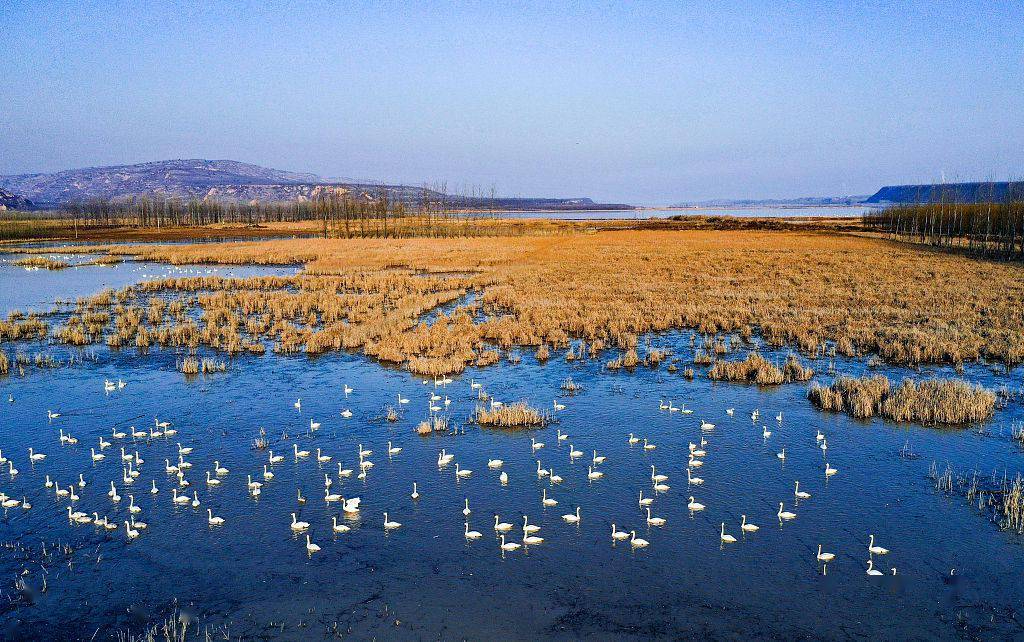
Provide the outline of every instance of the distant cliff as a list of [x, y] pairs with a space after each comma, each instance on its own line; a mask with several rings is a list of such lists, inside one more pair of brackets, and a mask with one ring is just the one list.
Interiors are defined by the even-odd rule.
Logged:
[[950, 202], [969, 203], [995, 201], [993, 202], [1004, 202], [1012, 195], [1013, 200], [1024, 200], [1024, 182], [970, 182], [933, 185], [909, 185], [885, 186], [864, 201], [866, 203], [925, 203]]
[[357, 199], [373, 199], [386, 189], [390, 199], [413, 205], [421, 202], [425, 197], [433, 201], [445, 200], [450, 206], [465, 208], [490, 208], [511, 210], [550, 209], [616, 209], [630, 206], [598, 204], [587, 198], [493, 198], [444, 195], [435, 191], [403, 185], [382, 185], [325, 179], [314, 174], [283, 171], [230, 160], [189, 159], [160, 161], [129, 165], [76, 169], [47, 173], [0, 176], [0, 187], [29, 198], [39, 206], [53, 206], [96, 199], [119, 200], [137, 197], [171, 198], [246, 202], [308, 200], [327, 195], [345, 195]]

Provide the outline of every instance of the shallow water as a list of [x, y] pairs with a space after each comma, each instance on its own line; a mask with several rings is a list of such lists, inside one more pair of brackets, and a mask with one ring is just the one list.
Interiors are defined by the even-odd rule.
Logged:
[[590, 220], [668, 218], [676, 216], [720, 216], [750, 218], [814, 217], [837, 218], [855, 218], [874, 211], [878, 208], [863, 206], [835, 206], [789, 207], [756, 206], [754, 207], [720, 207], [664, 208], [649, 208], [634, 210], [610, 210], [576, 211], [555, 210], [528, 212], [503, 212], [499, 215], [508, 218], [543, 218], [573, 220]]
[[[34, 506], [5, 510], [0, 527], [1, 636], [105, 639], [162, 620], [179, 608], [208, 627], [226, 627], [232, 636], [319, 640], [339, 632], [365, 637], [481, 639], [707, 637], [912, 638], [1021, 637], [1021, 538], [1000, 531], [962, 499], [937, 493], [927, 475], [931, 464], [1015, 475], [1022, 466], [1008, 427], [1023, 416], [1015, 401], [979, 430], [938, 430], [813, 411], [801, 383], [769, 388], [694, 380], [658, 368], [607, 374], [599, 361], [565, 362], [561, 354], [540, 365], [525, 351], [521, 362], [468, 371], [442, 390], [452, 401], [447, 413], [461, 434], [418, 437], [412, 429], [427, 413], [432, 383], [354, 355], [237, 357], [226, 373], [186, 380], [176, 369], [174, 350], [154, 350], [146, 356], [98, 347], [94, 361], [0, 380], [0, 448], [21, 472], [0, 475], [0, 490]], [[553, 425], [536, 431], [494, 432], [464, 422], [477, 402], [471, 379], [503, 402], [524, 399], [548, 409], [556, 397], [566, 406]], [[87, 483], [73, 509], [108, 516], [122, 525], [111, 535], [67, 521], [67, 501], [44, 487], [46, 474], [66, 487], [81, 473]], [[202, 505], [174, 507], [163, 460], [177, 458], [177, 442], [195, 449], [187, 476]], [[495, 514], [519, 527], [523, 514], [540, 527], [543, 544], [501, 555], [492, 527]], [[275, 454], [285, 455], [257, 501], [246, 492], [246, 474], [261, 476], [267, 453], [252, 448], [262, 426]], [[701, 440], [700, 419], [711, 421], [702, 486], [686, 489], [687, 443]], [[670, 491], [656, 497], [651, 511], [669, 522], [662, 528], [646, 526], [637, 493], [651, 494], [650, 466], [669, 476]], [[337, 504], [323, 502], [324, 473], [334, 481], [332, 492], [363, 498], [359, 519], [345, 521]], [[113, 440], [111, 431], [152, 427], [155, 416], [180, 431], [172, 438]], [[1019, 389], [1021, 375], [975, 365], [966, 372], [970, 380]], [[132, 542], [124, 537], [130, 493], [150, 527]], [[374, 450], [366, 479], [338, 478], [337, 463], [358, 470], [357, 445]], [[121, 446], [145, 459], [135, 483], [122, 483]], [[868, 534], [892, 552], [874, 558], [878, 569], [898, 576], [866, 577]], [[690, 361], [689, 332], [650, 338]], [[638, 551], [610, 539], [611, 522], [651, 542]], [[309, 534], [322, 550], [308, 557], [304, 538], [289, 529], [291, 511], [310, 524]], [[587, 481], [587, 467], [593, 448], [606, 457], [603, 480]], [[826, 481], [816, 430], [828, 435], [827, 460], [840, 472]], [[231, 470], [216, 488], [204, 483], [215, 459]], [[469, 498], [471, 527], [484, 535], [478, 542], [465, 541], [462, 507]], [[90, 450], [102, 436], [113, 442], [104, 461], [91, 463]], [[824, 574], [814, 557], [819, 543], [838, 556]], [[538, 459], [565, 480], [553, 485], [534, 474]], [[503, 487], [486, 461], [501, 457], [511, 482]], [[88, 269], [50, 273], [67, 289]], [[568, 375], [585, 388], [578, 396], [563, 396], [559, 386]], [[33, 304], [10, 296], [8, 272], [1, 272], [6, 307]], [[660, 398], [694, 410], [690, 415], [659, 410]], [[658, 446], [654, 451], [626, 443], [630, 431]], [[19, 597], [13, 582], [23, 569], [31, 598]], [[776, 517], [779, 500], [798, 517], [782, 525]], [[717, 535], [722, 521], [739, 542], [722, 546]], [[739, 529], [741, 513], [762, 528], [745, 536]], [[685, 506], [691, 493], [708, 508], [691, 516]], [[559, 517], [581, 507], [582, 523], [571, 527]], [[381, 419], [388, 404], [404, 411], [395, 424]], [[350, 533], [332, 534], [331, 516], [351, 525]], [[126, 381], [125, 389], [104, 393], [103, 379]], [[222, 528], [207, 525], [206, 508], [227, 520]], [[435, 462], [442, 447], [456, 456], [442, 469]], [[114, 479], [122, 499], [117, 505], [105, 495]], [[854, 373], [865, 364], [840, 361], [837, 370]], [[298, 462], [291, 454], [294, 444], [314, 455]], [[385, 533], [383, 511], [403, 527]], [[48, 455], [43, 462], [29, 463], [28, 447]], [[573, 463], [568, 456], [570, 442], [587, 455]], [[794, 480], [813, 497], [794, 501]], [[455, 463], [474, 471], [468, 479], [455, 478]], [[52, 553], [58, 541], [74, 549], [70, 556]], [[315, 462], [317, 448], [335, 458], [325, 465]], [[80, 441], [61, 446], [60, 428]], [[416, 503], [408, 497], [415, 480], [423, 497]], [[560, 504], [542, 507], [543, 488]], [[54, 557], [40, 565], [43, 544]], [[910, 372], [886, 367], [890, 379]], [[388, 440], [403, 451], [389, 458]], [[533, 454], [531, 436], [546, 444]], [[310, 419], [323, 425], [310, 434]], [[572, 436], [560, 444], [557, 430]], [[48, 422], [47, 409], [62, 415]]]

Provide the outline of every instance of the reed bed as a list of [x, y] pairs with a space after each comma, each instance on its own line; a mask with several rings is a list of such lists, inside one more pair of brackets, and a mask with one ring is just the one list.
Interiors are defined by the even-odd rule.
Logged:
[[886, 376], [877, 375], [863, 378], [839, 377], [829, 386], [814, 384], [808, 391], [808, 397], [815, 406], [828, 411], [844, 412], [858, 418], [867, 418], [878, 415], [890, 420], [906, 422], [911, 421], [929, 425], [961, 425], [981, 421], [991, 417], [995, 409], [996, 394], [979, 385], [973, 386], [958, 379], [930, 379], [916, 382], [906, 378], [894, 390]]
[[541, 427], [550, 422], [550, 417], [547, 413], [543, 413], [523, 402], [518, 402], [494, 408], [490, 408], [482, 406], [478, 406], [474, 414], [474, 419], [479, 425], [489, 427], [504, 428]]
[[70, 268], [71, 264], [65, 261], [54, 259], [49, 257], [39, 256], [32, 256], [14, 261], [13, 265], [29, 268], [38, 268], [50, 270], [60, 270]]
[[421, 435], [426, 435], [435, 432], [448, 432], [448, 418], [438, 415], [436, 415], [421, 421], [416, 428], [416, 432]]

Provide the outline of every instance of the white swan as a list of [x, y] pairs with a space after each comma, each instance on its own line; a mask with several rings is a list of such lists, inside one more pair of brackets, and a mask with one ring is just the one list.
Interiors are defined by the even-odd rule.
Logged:
[[604, 473], [600, 471], [595, 471], [592, 466], [588, 466], [588, 479], [594, 480], [602, 478], [604, 475]]
[[525, 534], [536, 532], [540, 530], [539, 526], [528, 523], [528, 518], [525, 514], [523, 517], [523, 530]]
[[724, 521], [721, 524], [720, 536], [720, 540], [724, 543], [734, 543], [737, 541], [735, 537], [729, 534], [726, 534], [724, 530]]
[[294, 456], [296, 459], [309, 457], [310, 452], [306, 450], [299, 450], [297, 444], [293, 444], [293, 448]]
[[574, 514], [566, 514], [562, 515], [562, 519], [568, 523], [574, 524], [578, 524], [581, 520], [580, 513], [581, 509], [578, 505]]
[[420, 498], [420, 494], [418, 492], [417, 487], [417, 483], [413, 481], [413, 490], [410, 496], [413, 500], [417, 500]]
[[818, 551], [816, 557], [818, 561], [825, 562], [829, 562], [835, 559], [835, 554], [828, 552], [822, 552], [822, 546], [820, 543], [818, 546]]
[[350, 527], [344, 524], [339, 524], [337, 520], [337, 516], [332, 516], [332, 530], [337, 533], [342, 533], [351, 531]]
[[503, 551], [514, 551], [520, 548], [521, 546], [518, 542], [506, 542], [504, 533], [500, 537], [501, 542], [500, 547]]
[[503, 460], [499, 459], [488, 459], [487, 466], [492, 469], [500, 469], [503, 465]]
[[883, 555], [888, 554], [889, 550], [880, 546], [875, 546], [875, 539], [873, 533], [870, 537], [868, 549], [870, 553], [874, 554]]
[[537, 459], [537, 477], [542, 478], [549, 475], [549, 471], [541, 467], [541, 462]]
[[570, 451], [569, 453], [570, 459], [580, 458], [583, 454], [583, 451], [578, 450], [570, 443]]
[[592, 457], [592, 461], [594, 465], [598, 465], [604, 463], [606, 460], [606, 456], [598, 455], [594, 449]]
[[705, 509], [705, 505], [702, 504], [696, 501], [694, 497], [690, 495], [689, 499], [689, 503], [687, 505], [688, 510], [692, 512], [696, 512], [701, 511]]
[[307, 532], [306, 537], [306, 548], [308, 555], [321, 550], [320, 546], [316, 544], [311, 542], [311, 537]]
[[629, 433], [628, 441], [629, 445], [634, 445], [638, 443], [639, 443], [640, 439], [636, 437], [635, 437], [633, 433]]
[[745, 514], [742, 514], [741, 529], [745, 532], [756, 532], [760, 527], [752, 523], [748, 523]]
[[223, 525], [225, 522], [224, 518], [212, 515], [212, 509], [208, 509], [208, 524], [215, 526]]
[[651, 465], [651, 477], [652, 481], [659, 482], [663, 482], [668, 480], [668, 476], [663, 474], [656, 474], [656, 470], [654, 465]]
[[387, 441], [387, 451], [389, 455], [394, 455], [398, 454], [402, 451], [402, 447], [393, 447], [391, 441]]
[[512, 524], [505, 522], [500, 522], [498, 515], [496, 513], [495, 517], [494, 530], [500, 533], [508, 532], [513, 528]]
[[824, 471], [827, 478], [834, 475], [839, 471], [835, 468], [830, 466], [830, 465], [827, 461], [825, 465], [825, 469]]
[[652, 444], [649, 443], [647, 438], [644, 438], [643, 442], [643, 446], [644, 450], [652, 450], [656, 449], [656, 445]]
[[799, 482], [798, 479], [795, 483], [795, 489], [794, 494], [796, 498], [803, 499], [807, 499], [811, 497], [809, 493], [799, 490]]
[[650, 506], [646, 508], [647, 516], [647, 524], [653, 526], [663, 526], [666, 522], [665, 518], [657, 517], [652, 517]]
[[620, 541], [630, 538], [630, 533], [623, 531], [618, 531], [616, 525], [612, 522], [612, 531], [611, 535], [613, 540]]
[[777, 516], [780, 521], [785, 520], [791, 520], [796, 518], [796, 514], [788, 511], [784, 511], [784, 503], [780, 501]]
[[391, 530], [399, 528], [402, 525], [399, 522], [390, 520], [387, 512], [384, 512], [384, 525], [385, 530]]
[[290, 526], [291, 530], [296, 531], [301, 531], [309, 528], [310, 524], [308, 522], [302, 521], [297, 520], [296, 513], [291, 513], [292, 520]]
[[631, 540], [630, 538], [630, 543], [633, 548], [640, 548], [647, 547], [650, 543], [646, 540], [641, 538], [637, 538], [635, 530], [630, 532]]
[[866, 572], [867, 575], [872, 576], [880, 576], [884, 574], [873, 567], [873, 562], [870, 558], [868, 561], [868, 566]]
[[461, 469], [458, 463], [456, 463], [456, 469], [455, 474], [457, 478], [467, 478], [471, 475], [473, 471], [469, 469]]
[[645, 507], [651, 505], [655, 499], [651, 498], [647, 498], [643, 497], [642, 488], [639, 492], [639, 498], [638, 502], [641, 507]]
[[776, 455], [779, 460], [785, 461], [786, 457], [786, 449], [784, 448]]
[[545, 506], [550, 506], [552, 507], [558, 504], [556, 499], [547, 497], [546, 492], [546, 487], [542, 494], [542, 504]]
[[467, 517], [471, 514], [471, 510], [469, 506], [468, 498], [465, 498], [463, 513], [465, 517]]
[[531, 450], [536, 451], [543, 448], [546, 445], [542, 442], [537, 442], [535, 438], [531, 437]]
[[474, 531], [469, 530], [469, 526], [468, 522], [465, 522], [464, 535], [465, 539], [470, 540], [474, 540], [478, 539], [483, 536], [480, 532], [473, 530]]
[[692, 476], [692, 472], [690, 468], [687, 468], [687, 473], [688, 485], [701, 485], [704, 483], [704, 479], [699, 477]]
[[331, 461], [332, 457], [328, 455], [322, 455], [321, 448], [317, 447], [317, 462], [322, 463], [327, 463]]

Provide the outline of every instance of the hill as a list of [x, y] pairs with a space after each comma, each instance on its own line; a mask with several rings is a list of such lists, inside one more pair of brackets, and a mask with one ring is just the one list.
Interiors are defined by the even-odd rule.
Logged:
[[1024, 199], [1024, 182], [968, 182], [933, 185], [906, 185], [884, 186], [863, 202], [868, 203], [926, 203], [949, 202], [969, 203], [984, 202], [1002, 202], [1007, 200], [1010, 195], [1014, 201]]
[[19, 196], [4, 189], [0, 189], [0, 210], [17, 209], [28, 209], [32, 207], [32, 202], [24, 197]]
[[630, 208], [624, 205], [597, 204], [587, 198], [489, 198], [445, 195], [432, 190], [402, 185], [385, 185], [324, 179], [314, 174], [283, 171], [230, 160], [187, 159], [149, 162], [137, 164], [65, 170], [59, 172], [0, 176], [0, 186], [31, 199], [39, 206], [55, 206], [94, 199], [120, 200], [145, 196], [149, 197], [252, 202], [307, 200], [330, 194], [362, 199], [374, 199], [383, 190], [387, 190], [390, 198], [410, 204], [420, 203], [425, 197], [434, 201], [444, 200], [454, 207], [511, 209], [611, 209]]

